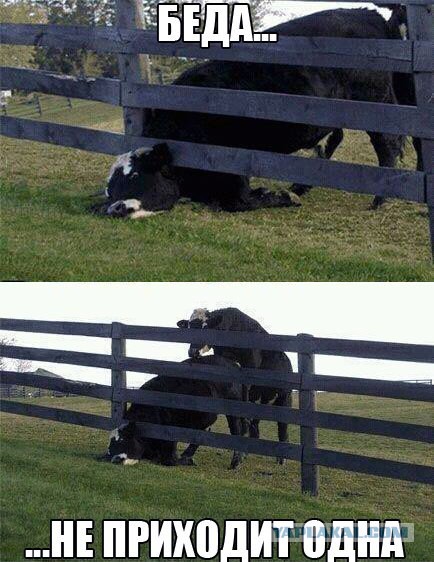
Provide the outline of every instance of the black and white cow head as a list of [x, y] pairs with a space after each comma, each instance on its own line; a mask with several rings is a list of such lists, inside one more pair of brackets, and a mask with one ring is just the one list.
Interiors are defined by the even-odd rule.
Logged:
[[110, 434], [107, 452], [104, 458], [116, 464], [131, 465], [138, 463], [140, 459], [145, 459], [154, 460], [155, 452], [153, 449], [151, 440], [144, 438], [139, 438], [135, 422], [130, 421], [113, 430]]
[[127, 423], [115, 429], [110, 434], [106, 458], [113, 463], [129, 465], [137, 463], [142, 456], [141, 446], [134, 436], [134, 423]]
[[[199, 308], [194, 310], [189, 320], [181, 320], [177, 322], [177, 327], [184, 329], [218, 329], [223, 319], [222, 315], [210, 312], [205, 308]], [[210, 351], [212, 346], [205, 343], [195, 344], [193, 342], [190, 346], [188, 354], [190, 358], [195, 358], [204, 355]]]
[[108, 175], [105, 193], [107, 199], [100, 213], [112, 217], [131, 218], [135, 219], [149, 216], [159, 211], [170, 209], [179, 197], [179, 191], [177, 183], [172, 177], [171, 164], [172, 157], [167, 144], [162, 143], [150, 148], [142, 148], [120, 155], [113, 164]]

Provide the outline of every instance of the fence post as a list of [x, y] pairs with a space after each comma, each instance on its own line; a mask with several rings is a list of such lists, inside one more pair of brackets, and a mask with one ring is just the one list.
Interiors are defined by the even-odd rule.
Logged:
[[40, 116], [42, 115], [42, 109], [39, 97], [37, 94], [34, 94], [34, 96], [35, 104]]
[[[317, 496], [319, 489], [319, 466], [306, 462], [305, 455], [305, 449], [317, 448], [318, 442], [318, 429], [314, 427], [300, 425], [300, 444], [302, 447], [301, 472], [301, 490], [305, 493], [309, 493], [313, 496]], [[299, 394], [299, 407], [301, 415], [309, 416], [310, 413], [316, 411], [317, 407], [317, 395], [315, 390], [304, 390], [305, 379], [315, 373], [314, 352], [313, 354], [307, 345], [304, 351], [298, 352], [298, 371], [301, 378], [301, 382]], [[313, 336], [309, 334], [298, 334], [297, 337], [305, 345], [309, 340], [313, 340]]]
[[[434, 38], [434, 28], [433, 21], [432, 6], [428, 5], [407, 5], [408, 32], [410, 40], [432, 41]], [[429, 218], [429, 225], [432, 255], [434, 260], [434, 140], [424, 139], [419, 139], [421, 147], [423, 169], [427, 176], [426, 195]], [[417, 108], [426, 113], [427, 123], [432, 110], [432, 88], [433, 72], [427, 71], [419, 72], [415, 72], [413, 67], [413, 74]], [[413, 57], [413, 66], [415, 61]]]
[[[120, 54], [118, 57], [119, 71], [119, 77], [121, 81], [149, 83], [149, 60], [148, 56], [137, 54]], [[116, 24], [118, 28], [131, 29], [144, 29], [144, 13], [142, 0], [116, 0], [116, 12], [117, 20]], [[145, 116], [145, 110], [138, 108], [123, 107], [124, 123], [124, 133], [127, 135], [142, 136]]]
[[[112, 397], [111, 408], [111, 416], [113, 427], [118, 427], [122, 422], [124, 415], [125, 404], [119, 399], [118, 392], [126, 387], [126, 371], [112, 367], [111, 374]], [[122, 335], [122, 324], [117, 322], [113, 322], [111, 331], [112, 345], [112, 356], [115, 363], [120, 359], [126, 355], [126, 342]]]

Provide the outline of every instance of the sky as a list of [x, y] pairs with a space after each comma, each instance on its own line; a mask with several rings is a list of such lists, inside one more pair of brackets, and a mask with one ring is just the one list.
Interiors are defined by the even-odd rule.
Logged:
[[[0, 317], [11, 318], [100, 322], [117, 321], [140, 325], [174, 327], [179, 319], [188, 318], [194, 308], [205, 307], [211, 310], [234, 305], [259, 321], [270, 333], [292, 335], [299, 333], [310, 333], [316, 336], [426, 344], [434, 345], [434, 310], [433, 285], [427, 283], [181, 283], [3, 283], [1, 288]], [[320, 374], [390, 379], [388, 380], [434, 379], [434, 365], [403, 362], [371, 360], [317, 356], [316, 361], [316, 372]], [[110, 353], [110, 339], [51, 335], [0, 331], [0, 336], [14, 337], [17, 345], [105, 353]], [[187, 357], [188, 344], [128, 341], [127, 356], [180, 361]], [[45, 363], [33, 363], [33, 368], [43, 367], [68, 378], [110, 384], [110, 374], [107, 370]], [[146, 374], [128, 374], [128, 386], [140, 386], [147, 378]], [[293, 362], [293, 368], [297, 368], [296, 355], [288, 354]]]

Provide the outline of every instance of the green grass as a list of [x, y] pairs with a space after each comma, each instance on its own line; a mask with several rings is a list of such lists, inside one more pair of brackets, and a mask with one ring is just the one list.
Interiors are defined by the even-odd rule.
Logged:
[[[2, 560], [9, 562], [21, 560], [24, 547], [49, 547], [49, 522], [51, 518], [94, 518], [96, 531], [95, 537], [96, 553], [101, 552], [100, 521], [105, 518], [144, 519], [192, 518], [196, 520], [211, 517], [220, 523], [229, 518], [264, 519], [272, 518], [293, 519], [300, 524], [309, 518], [319, 518], [325, 521], [345, 518], [380, 519], [391, 518], [415, 524], [415, 543], [406, 543], [407, 561], [432, 560], [433, 529], [432, 524], [433, 493], [429, 486], [324, 468], [320, 469], [320, 497], [314, 498], [300, 494], [299, 464], [292, 461], [280, 467], [272, 458], [249, 456], [238, 472], [228, 470], [231, 452], [205, 448], [199, 450], [196, 458], [197, 466], [168, 468], [144, 462], [132, 467], [121, 467], [96, 461], [96, 456], [104, 451], [107, 437], [105, 432], [6, 414], [1, 415], [1, 442]], [[432, 464], [433, 448], [425, 444], [393, 439], [324, 430], [319, 433], [320, 447], [415, 463]], [[319, 406], [321, 410], [424, 424], [432, 424], [433, 407], [429, 404], [373, 398], [360, 398], [329, 394], [319, 394]], [[108, 414], [108, 403], [84, 398], [41, 398], [32, 400], [36, 403], [102, 414]], [[262, 436], [275, 439], [275, 424], [262, 423]], [[292, 547], [291, 560], [304, 560], [298, 543]], [[291, 426], [291, 442], [297, 442], [298, 429]], [[223, 420], [219, 420], [217, 430], [225, 431]]]
[[[304, 198], [303, 208], [264, 210], [241, 214], [218, 213], [196, 204], [180, 204], [171, 212], [141, 221], [115, 221], [92, 216], [87, 212], [92, 199], [88, 196], [103, 186], [112, 158], [105, 156], [37, 143], [1, 138], [2, 168], [1, 198], [2, 241], [1, 278], [14, 280], [53, 281], [235, 281], [426, 281], [434, 279], [430, 258], [427, 214], [424, 206], [400, 201], [390, 201], [376, 213], [368, 210], [370, 197], [317, 188]], [[42, 119], [120, 131], [122, 124], [120, 110], [99, 103], [74, 101], [74, 109], [43, 113]], [[344, 145], [337, 152], [337, 159], [353, 162], [377, 163], [366, 134], [347, 132]], [[408, 146], [403, 166], [414, 168], [414, 154]], [[277, 186], [277, 182], [254, 180], [255, 185]]]

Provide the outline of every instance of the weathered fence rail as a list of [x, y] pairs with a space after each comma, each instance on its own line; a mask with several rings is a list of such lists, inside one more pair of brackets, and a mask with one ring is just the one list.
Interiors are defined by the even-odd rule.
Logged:
[[[111, 417], [98, 416], [8, 400], [1, 400], [2, 411], [102, 429], [109, 429], [121, 423], [127, 402], [201, 411], [288, 423], [300, 426], [300, 445], [281, 443], [152, 424], [139, 424], [141, 433], [148, 436], [238, 450], [269, 456], [278, 456], [300, 461], [302, 474], [302, 491], [318, 494], [318, 466], [327, 466], [371, 474], [434, 484], [434, 468], [326, 450], [318, 447], [318, 428], [389, 437], [434, 444], [434, 427], [316, 411], [316, 390], [434, 402], [434, 388], [425, 384], [319, 375], [315, 374], [314, 357], [319, 354], [403, 361], [434, 363], [434, 346], [321, 338], [303, 334], [294, 336], [207, 331], [207, 341], [212, 344], [296, 352], [298, 356], [298, 372], [285, 375], [266, 370], [242, 369], [238, 372], [209, 365], [189, 365], [182, 363], [126, 357], [126, 339], [187, 343], [201, 343], [204, 337], [199, 331], [121, 324], [43, 321], [10, 319], [0, 319], [1, 330], [108, 338], [113, 342], [111, 355], [6, 345], [0, 348], [0, 357], [90, 366], [109, 369], [112, 375], [111, 385], [80, 382], [6, 370], [0, 371], [0, 383], [32, 386], [112, 401]], [[126, 388], [126, 371], [130, 371], [192, 379], [235, 382], [299, 390], [299, 409], [227, 400]]]
[[[330, 186], [352, 192], [399, 198], [422, 203], [426, 202], [425, 175], [421, 172], [351, 164], [321, 159], [310, 159], [302, 157], [242, 149], [234, 150], [230, 148], [177, 141], [167, 141], [173, 156], [173, 164], [180, 166], [252, 176], [257, 176], [317, 185]], [[0, 125], [2, 134], [14, 138], [40, 141], [48, 143], [115, 155], [144, 146], [151, 147], [160, 140], [144, 137], [137, 137], [52, 123], [0, 116]]]
[[[100, 101], [124, 107], [125, 135], [43, 122], [30, 122], [18, 118], [1, 116], [1, 134], [16, 138], [39, 141], [96, 152], [117, 154], [143, 146], [149, 146], [162, 141], [140, 136], [146, 108], [170, 109], [293, 122], [315, 125], [409, 135], [421, 139], [424, 172], [397, 170], [298, 157], [280, 154], [169, 141], [175, 165], [208, 170], [263, 177], [340, 189], [390, 198], [394, 197], [427, 204], [429, 209], [431, 240], [434, 251], [434, 181], [433, 177], [434, 129], [431, 80], [434, 68], [431, 0], [413, 0], [406, 2], [410, 37], [408, 41], [322, 37], [280, 37], [279, 42], [270, 44], [237, 44], [228, 49], [215, 46], [205, 49], [193, 43], [159, 43], [156, 33], [142, 29], [141, 3], [117, 0], [117, 27], [95, 27], [5, 23], [0, 25], [0, 42], [4, 44], [29, 45], [60, 48], [85, 49], [118, 54], [121, 69], [120, 80], [80, 78], [27, 69], [2, 67], [4, 87], [25, 89]], [[415, 106], [408, 106], [260, 92], [146, 84], [141, 65], [141, 53], [176, 57], [321, 67], [362, 69], [413, 73], [415, 82], [417, 102]]]
[[16, 88], [104, 102], [114, 105], [127, 105], [131, 107], [189, 111], [288, 122], [297, 122], [306, 124], [418, 136], [434, 138], [434, 116], [411, 106], [397, 106], [390, 104], [319, 98], [308, 96], [187, 86], [160, 85], [126, 82], [114, 79], [74, 77], [36, 70], [21, 68], [3, 67], [1, 71], [2, 75], [2, 86], [6, 88]]

